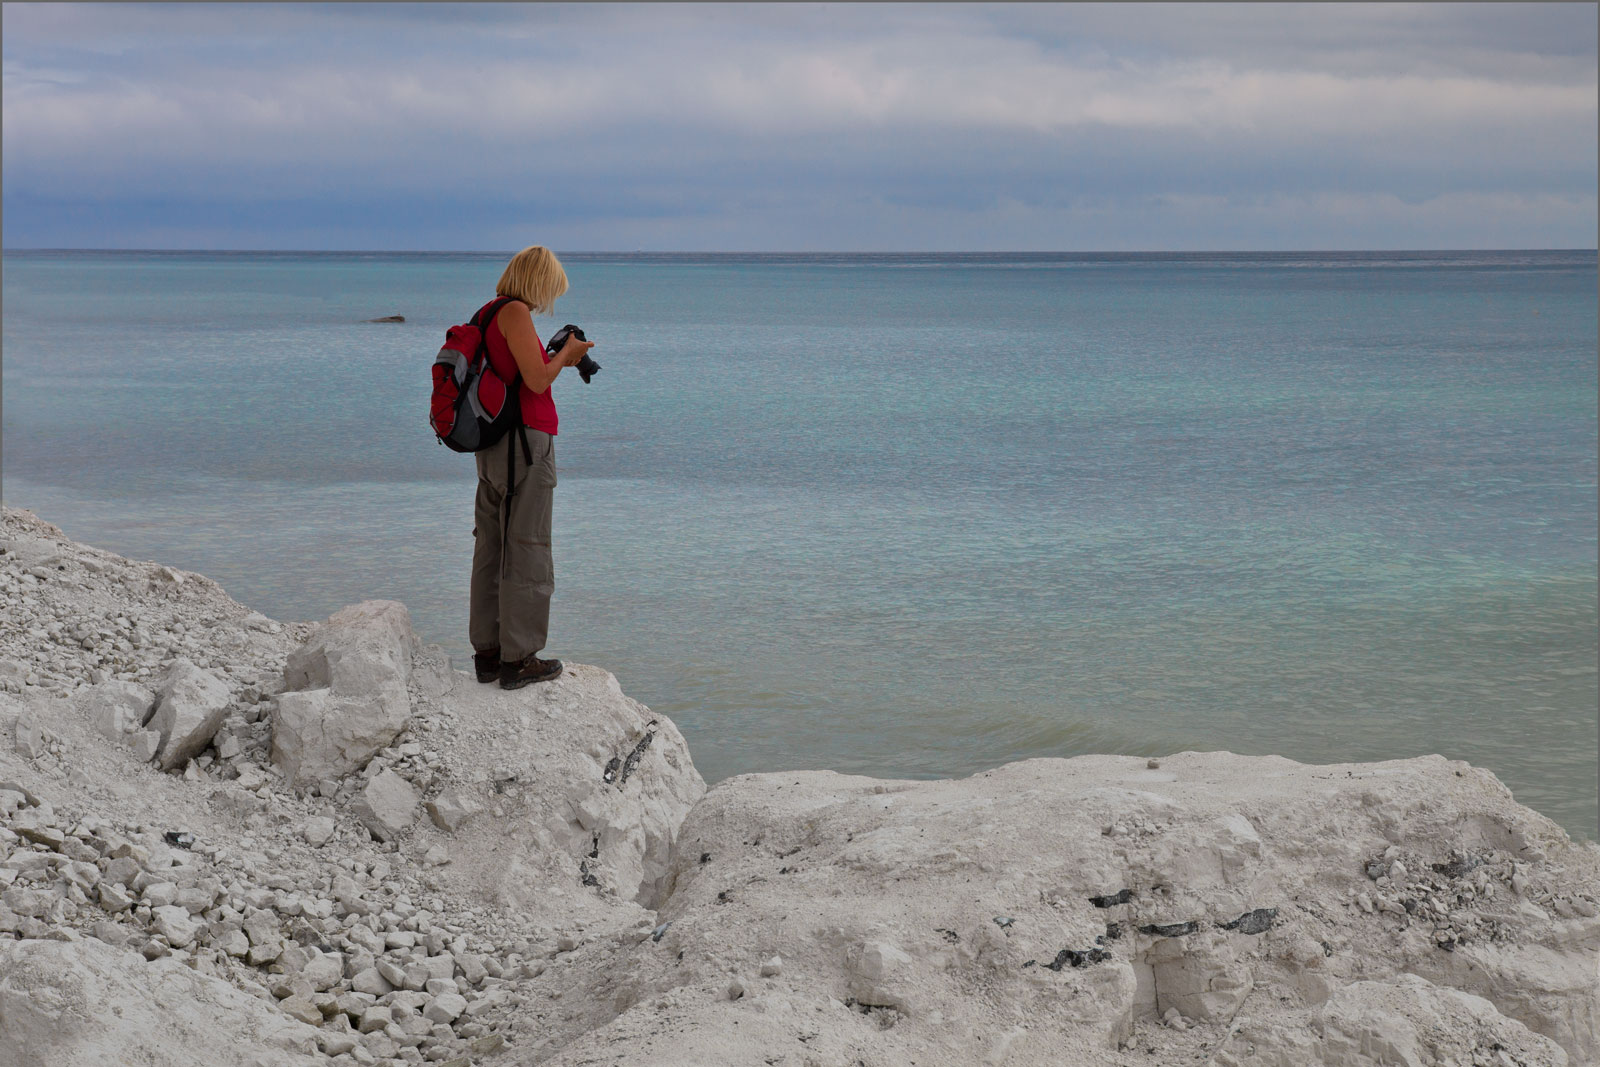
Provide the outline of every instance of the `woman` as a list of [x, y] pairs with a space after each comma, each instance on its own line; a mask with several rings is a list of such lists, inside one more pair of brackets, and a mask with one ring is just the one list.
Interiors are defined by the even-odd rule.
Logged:
[[507, 434], [502, 441], [476, 454], [478, 481], [475, 511], [475, 548], [471, 580], [469, 633], [479, 682], [499, 681], [502, 688], [513, 689], [558, 677], [563, 669], [560, 660], [537, 658], [547, 639], [549, 605], [554, 586], [551, 546], [552, 501], [556, 478], [553, 443], [558, 421], [550, 388], [562, 369], [577, 364], [593, 345], [570, 337], [558, 353], [548, 355], [534, 328], [531, 315], [552, 312], [554, 300], [568, 290], [567, 278], [556, 256], [543, 246], [530, 246], [513, 257], [497, 283], [497, 295], [509, 298], [485, 329], [490, 362], [503, 381], [520, 377], [519, 395], [523, 426]]

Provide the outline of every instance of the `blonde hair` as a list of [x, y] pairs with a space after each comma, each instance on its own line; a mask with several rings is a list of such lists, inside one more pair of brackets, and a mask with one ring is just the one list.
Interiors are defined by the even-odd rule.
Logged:
[[568, 282], [564, 270], [556, 256], [547, 248], [538, 245], [525, 248], [511, 259], [496, 286], [497, 295], [513, 297], [527, 303], [534, 314], [547, 314], [553, 310], [554, 301], [568, 290]]

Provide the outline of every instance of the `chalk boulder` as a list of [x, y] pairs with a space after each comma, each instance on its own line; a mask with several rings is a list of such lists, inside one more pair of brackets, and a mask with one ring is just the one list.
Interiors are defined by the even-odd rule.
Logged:
[[157, 684], [154, 708], [147, 725], [161, 736], [161, 746], [155, 758], [163, 771], [181, 770], [190, 760], [201, 753], [216, 734], [226, 714], [230, 698], [229, 688], [222, 680], [186, 659], [177, 659]]
[[408, 781], [386, 768], [371, 779], [352, 806], [352, 810], [374, 838], [383, 841], [392, 840], [413, 824], [419, 795]]
[[143, 726], [150, 717], [156, 702], [156, 695], [145, 687], [129, 681], [113, 679], [89, 687], [76, 696], [79, 712], [89, 720], [100, 734], [113, 743], [127, 744], [127, 735]]
[[454, 832], [482, 810], [481, 806], [470, 794], [463, 790], [449, 790], [430, 800], [424, 806], [431, 820], [439, 829], [449, 832]]
[[560, 679], [509, 692], [493, 686], [460, 686], [451, 691], [447, 705], [457, 721], [449, 735], [441, 738], [441, 766], [450, 772], [428, 804], [429, 833], [445, 834], [452, 863], [441, 870], [440, 879], [477, 878], [491, 897], [514, 907], [542, 899], [548, 887], [577, 884], [604, 896], [652, 907], [664, 896], [676, 828], [706, 789], [680, 733], [671, 721], [624, 695], [615, 677], [600, 668], [570, 663]]
[[13, 752], [24, 759], [38, 759], [48, 751], [48, 732], [42, 724], [37, 713], [29, 709], [18, 716], [13, 724]]
[[297, 786], [340, 777], [362, 768], [376, 752], [394, 740], [410, 720], [411, 706], [408, 685], [418, 643], [406, 606], [392, 601], [370, 601], [344, 608], [314, 630], [306, 642], [288, 657], [284, 675], [284, 689], [273, 715], [272, 759]]

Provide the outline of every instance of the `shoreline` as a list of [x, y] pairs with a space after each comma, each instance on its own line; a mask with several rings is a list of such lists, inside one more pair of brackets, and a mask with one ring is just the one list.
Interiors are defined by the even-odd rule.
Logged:
[[[5, 508], [0, 572], [11, 630], [52, 648], [47, 673], [0, 661], [0, 844], [0, 1019], [26, 1062], [76, 1065], [148, 1048], [164, 1063], [550, 1063], [1017, 1064], [1380, 1064], [1579, 1063], [1600, 1057], [1600, 849], [1517, 803], [1490, 772], [1436, 757], [1331, 766], [1217, 753], [1030, 759], [957, 780], [881, 780], [809, 770], [733, 776], [707, 791], [674, 724], [627, 697], [607, 671], [575, 663], [557, 682], [509, 693], [474, 683], [414, 636], [403, 605], [370, 600], [317, 625], [279, 623], [237, 605], [211, 579], [77, 545], [29, 513]], [[164, 983], [185, 984], [181, 998], [156, 996]]]

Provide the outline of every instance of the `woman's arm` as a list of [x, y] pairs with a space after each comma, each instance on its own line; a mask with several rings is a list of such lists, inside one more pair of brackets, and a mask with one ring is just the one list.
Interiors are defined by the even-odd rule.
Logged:
[[524, 384], [535, 394], [546, 392], [563, 367], [576, 365], [594, 344], [590, 342], [581, 342], [574, 338], [569, 339], [559, 353], [550, 354], [547, 360], [540, 358], [540, 343], [534, 328], [528, 306], [520, 301], [513, 300], [505, 305], [498, 314], [497, 321], [520, 372]]

